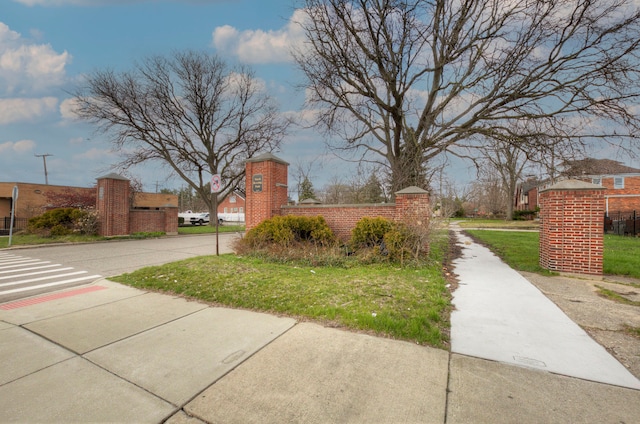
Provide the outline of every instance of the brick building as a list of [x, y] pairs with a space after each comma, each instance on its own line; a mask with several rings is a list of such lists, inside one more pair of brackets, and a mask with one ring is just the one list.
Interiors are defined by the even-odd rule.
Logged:
[[[50, 194], [77, 193], [83, 197], [94, 197], [97, 210], [105, 212], [101, 216], [103, 226], [108, 235], [124, 235], [133, 232], [144, 232], [163, 231], [172, 233], [177, 231], [177, 208], [178, 200], [177, 195], [157, 193], [136, 193], [130, 190], [130, 181], [113, 173], [98, 179], [97, 187], [76, 187], [14, 182], [0, 182], [0, 230], [7, 230], [10, 226], [10, 219], [12, 207], [12, 193], [14, 187], [18, 187], [18, 200], [16, 204], [14, 228], [20, 229], [24, 227], [27, 219], [41, 214], [56, 205], [51, 204]], [[113, 181], [120, 182], [116, 191], [112, 191]], [[101, 203], [105, 198], [105, 194], [111, 194], [106, 205]], [[102, 180], [106, 181], [101, 188], [100, 181]], [[126, 217], [127, 223], [122, 225]], [[117, 226], [114, 222], [121, 222]]]
[[[607, 159], [585, 159], [581, 160], [568, 162], [565, 169], [557, 180], [573, 179], [594, 184], [605, 188], [604, 195], [606, 213], [640, 211], [640, 169], [625, 166], [619, 162]], [[515, 210], [535, 210], [539, 203], [539, 192], [551, 185], [551, 181], [540, 181], [530, 179], [519, 185], [515, 198]]]

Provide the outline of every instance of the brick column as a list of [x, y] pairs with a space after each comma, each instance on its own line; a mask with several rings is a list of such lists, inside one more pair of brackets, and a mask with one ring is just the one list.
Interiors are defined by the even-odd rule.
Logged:
[[576, 274], [603, 275], [604, 212], [605, 210], [604, 187], [577, 180], [566, 180], [540, 191], [540, 216], [541, 220], [539, 249], [540, 253], [540, 264], [543, 268], [564, 273]]
[[281, 215], [281, 207], [288, 204], [288, 163], [268, 153], [254, 157], [246, 161], [246, 191], [245, 214], [245, 222], [246, 230], [250, 230], [263, 221], [277, 215]]
[[130, 183], [128, 179], [116, 174], [109, 174], [97, 179], [97, 200], [96, 204], [99, 215], [100, 223], [100, 235], [104, 236], [125, 235], [129, 234], [130, 191]]
[[404, 222], [416, 226], [428, 226], [430, 215], [430, 198], [429, 193], [425, 190], [415, 186], [411, 186], [395, 193], [395, 220], [399, 222]]

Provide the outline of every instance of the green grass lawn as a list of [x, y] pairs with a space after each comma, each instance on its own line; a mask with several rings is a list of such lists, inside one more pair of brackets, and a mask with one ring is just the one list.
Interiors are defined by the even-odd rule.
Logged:
[[[216, 229], [215, 226], [203, 225], [194, 225], [187, 224], [178, 227], [178, 234], [206, 234], [215, 233]], [[245, 230], [245, 226], [228, 223], [218, 226], [219, 233], [232, 232], [241, 232]]]
[[475, 218], [453, 219], [452, 217], [451, 222], [458, 222], [458, 225], [462, 228], [492, 228], [525, 229], [539, 229], [539, 221], [531, 220], [512, 221], [514, 220], [507, 221], [503, 219], [489, 219]]
[[[535, 232], [501, 231], [486, 230], [466, 230], [472, 237], [486, 245], [508, 264], [515, 269], [525, 271], [550, 274], [539, 266], [539, 234]], [[613, 235], [604, 235], [604, 251], [603, 266], [604, 274], [611, 275], [619, 275], [640, 278], [640, 238], [624, 237]]]
[[353, 262], [341, 267], [325, 266], [315, 267], [292, 263], [275, 263], [253, 258], [241, 257], [232, 254], [194, 258], [161, 266], [146, 268], [110, 279], [143, 289], [177, 294], [219, 305], [285, 315], [304, 320], [313, 320], [321, 323], [436, 347], [444, 348], [448, 345], [450, 302], [450, 295], [442, 270], [442, 252], [449, 250], [446, 237], [441, 237], [440, 245], [433, 245], [431, 265], [417, 268], [382, 264], [364, 265]]

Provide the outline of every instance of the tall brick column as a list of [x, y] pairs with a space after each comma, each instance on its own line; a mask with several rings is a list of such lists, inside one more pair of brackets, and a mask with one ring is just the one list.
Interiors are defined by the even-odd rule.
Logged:
[[97, 179], [97, 210], [99, 214], [100, 224], [100, 235], [104, 236], [129, 235], [130, 192], [130, 181], [122, 176], [112, 173]]
[[430, 199], [429, 192], [416, 186], [411, 186], [395, 193], [395, 220], [399, 222], [404, 222], [409, 223], [415, 226], [428, 226], [430, 215]]
[[269, 153], [257, 156], [246, 161], [246, 190], [245, 213], [245, 222], [246, 230], [250, 230], [256, 226], [262, 221], [281, 214], [281, 206], [288, 204], [288, 163], [280, 159]]
[[605, 210], [604, 190], [602, 186], [576, 180], [564, 180], [546, 189], [540, 191], [540, 216], [541, 220], [540, 235], [540, 267], [554, 271], [573, 274], [602, 275], [603, 271], [604, 214]]

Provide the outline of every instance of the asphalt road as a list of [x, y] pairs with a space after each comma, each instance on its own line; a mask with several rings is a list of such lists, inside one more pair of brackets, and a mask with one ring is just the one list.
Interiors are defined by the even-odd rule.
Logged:
[[[0, 250], [1, 254], [7, 257], [4, 263], [12, 262], [0, 277], [0, 304], [7, 302], [72, 286], [90, 283], [96, 279], [131, 272], [144, 267], [163, 264], [197, 256], [216, 255], [216, 234], [208, 235], [178, 236], [155, 239], [111, 241], [87, 244], [72, 244], [26, 248], [13, 248]], [[223, 233], [218, 236], [219, 253], [229, 253], [234, 240], [240, 236], [236, 233]], [[61, 276], [58, 280], [61, 284], [56, 284], [53, 273], [57, 273]], [[49, 268], [29, 269], [39, 266], [45, 267], [54, 265], [58, 268]], [[30, 265], [27, 259], [33, 261], [40, 265]], [[23, 291], [17, 288], [37, 287]], [[66, 284], [63, 279], [70, 280]]]

